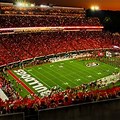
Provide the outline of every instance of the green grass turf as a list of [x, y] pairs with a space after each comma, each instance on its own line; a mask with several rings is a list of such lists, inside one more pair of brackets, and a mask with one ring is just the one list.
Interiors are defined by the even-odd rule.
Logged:
[[[117, 68], [111, 65], [101, 62], [94, 60], [86, 60], [88, 61], [82, 60], [68, 60], [64, 61], [52, 63], [49, 63], [41, 65], [34, 66], [30, 67], [24, 68], [25, 71], [33, 77], [40, 81], [43, 85], [50, 89], [50, 88], [58, 85], [62, 90], [64, 90], [68, 87], [72, 88], [76, 86], [78, 86], [84, 83], [88, 83], [107, 76], [113, 74], [111, 73], [120, 71], [120, 68]], [[100, 64], [97, 66], [91, 67], [87, 67], [86, 64], [90, 62], [96, 62]], [[20, 78], [21, 79], [34, 91], [36, 92], [29, 84], [24, 81], [24, 79]], [[24, 94], [24, 96], [29, 93], [25, 90], [25, 92], [21, 94]], [[15, 73], [14, 70], [13, 71], [16, 76], [21, 77]]]

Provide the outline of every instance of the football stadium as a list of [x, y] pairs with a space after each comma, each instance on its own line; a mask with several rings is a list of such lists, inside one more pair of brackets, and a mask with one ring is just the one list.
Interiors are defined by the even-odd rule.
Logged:
[[[91, 119], [98, 120], [113, 120], [114, 115], [118, 116], [120, 109], [120, 34], [114, 34], [104, 30], [104, 26], [100, 22], [99, 18], [95, 17], [87, 17], [85, 8], [69, 7], [64, 7], [49, 5], [45, 5], [35, 6], [34, 4], [26, 3], [18, 3], [17, 4], [7, 3], [0, 3], [0, 120], [55, 120], [93, 120]], [[94, 115], [95, 110], [99, 111]]]

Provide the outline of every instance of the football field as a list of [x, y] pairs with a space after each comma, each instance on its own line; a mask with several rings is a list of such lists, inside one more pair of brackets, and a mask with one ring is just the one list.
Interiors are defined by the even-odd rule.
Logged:
[[[77, 60], [73, 59], [75, 60], [68, 60], [59, 62], [49, 63], [23, 68], [25, 69], [18, 69], [12, 70], [12, 73], [21, 81], [35, 93], [37, 94], [42, 91], [46, 91], [52, 88], [53, 87], [57, 86], [64, 90], [69, 87], [70, 88], [72, 88], [76, 86], [79, 86], [84, 83], [89, 83], [91, 82], [110, 75], [114, 72], [116, 72], [120, 71], [120, 68], [113, 66], [109, 64], [106, 64], [102, 62], [95, 60]], [[20, 86], [14, 88], [18, 91], [21, 90], [21, 95], [24, 96], [30, 93], [21, 85], [18, 85]], [[9, 79], [13, 81], [11, 82], [16, 85], [15, 81], [12, 80], [16, 78], [12, 75], [9, 75]]]

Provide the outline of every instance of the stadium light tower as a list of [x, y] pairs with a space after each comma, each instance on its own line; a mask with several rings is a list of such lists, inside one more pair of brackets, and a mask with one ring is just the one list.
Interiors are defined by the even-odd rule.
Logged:
[[34, 4], [29, 5], [32, 7], [33, 7], [36, 5]]
[[95, 10], [100, 10], [99, 6], [95, 6]]
[[23, 3], [21, 2], [16, 2], [16, 6], [21, 7], [23, 6]]
[[36, 5], [28, 2], [22, 1], [18, 1], [17, 3], [16, 1], [16, 6], [19, 7], [34, 7]]
[[49, 6], [47, 5], [41, 4], [40, 7], [43, 8], [49, 8]]
[[93, 11], [97, 11], [100, 10], [100, 7], [97, 5], [92, 5], [90, 9]]

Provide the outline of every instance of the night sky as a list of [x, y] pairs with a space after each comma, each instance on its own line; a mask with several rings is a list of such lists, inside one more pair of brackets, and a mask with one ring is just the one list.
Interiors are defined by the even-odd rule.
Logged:
[[[68, 6], [83, 7], [87, 9], [88, 7], [89, 9], [91, 5], [96, 5], [101, 6], [99, 7], [103, 10], [120, 10], [120, 0], [27, 0], [25, 1], [30, 1], [36, 4], [40, 4], [45, 3], [43, 4], [49, 3], [54, 5], [67, 6]], [[9, 2], [13, 2], [16, 0], [0, 0], [2, 2], [6, 2], [4, 1]]]

